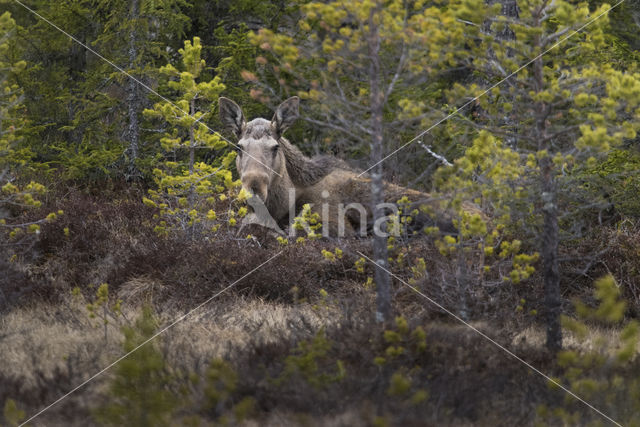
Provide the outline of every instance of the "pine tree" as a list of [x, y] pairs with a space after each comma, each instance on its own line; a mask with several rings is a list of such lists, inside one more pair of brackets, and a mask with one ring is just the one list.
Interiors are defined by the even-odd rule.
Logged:
[[[153, 171], [157, 189], [149, 191], [150, 197], [144, 202], [159, 209], [160, 222], [155, 230], [162, 234], [167, 233], [170, 229], [183, 231], [193, 238], [197, 231], [207, 230], [216, 232], [224, 222], [233, 226], [236, 222], [236, 216], [243, 217], [247, 211], [243, 206], [237, 212], [231, 209], [219, 214], [214, 210], [217, 202], [233, 199], [228, 192], [237, 190], [238, 182], [234, 181], [229, 169], [237, 154], [233, 151], [223, 152], [228, 143], [217, 134], [211, 132], [205, 124], [213, 110], [212, 102], [216, 100], [225, 87], [217, 76], [209, 81], [199, 81], [207, 63], [201, 58], [202, 48], [200, 39], [196, 37], [193, 41], [185, 41], [184, 48], [179, 50], [182, 60], [179, 69], [170, 64], [161, 68], [160, 73], [168, 77], [167, 85], [176, 95], [172, 102], [162, 101], [143, 112], [148, 119], [159, 119], [167, 123], [169, 127], [160, 139], [165, 155], [165, 162]], [[198, 160], [203, 149], [212, 151], [217, 154], [215, 164], [208, 164]], [[242, 193], [239, 198], [247, 196]]]
[[[442, 199], [441, 206], [453, 212], [453, 222], [458, 234], [440, 236], [436, 227], [429, 227], [425, 231], [436, 238], [435, 243], [441, 254], [450, 257], [455, 265], [453, 276], [456, 286], [451, 289], [452, 294], [457, 291], [458, 311], [462, 318], [468, 317], [467, 299], [471, 293], [477, 295], [482, 286], [499, 286], [506, 283], [517, 284], [529, 278], [535, 270], [533, 264], [539, 259], [539, 254], [523, 241], [515, 223], [529, 211], [526, 193], [521, 185], [514, 185], [525, 173], [526, 169], [519, 156], [508, 144], [485, 131], [480, 131], [462, 156], [454, 160], [450, 166], [441, 167], [434, 175], [434, 182], [438, 191], [433, 195]], [[471, 200], [480, 210], [471, 212], [466, 209], [466, 205]]]
[[[462, 44], [460, 25], [444, 7], [433, 7], [422, 0], [410, 4], [403, 1], [350, 1], [310, 2], [302, 6], [303, 16], [298, 23], [301, 33], [296, 37], [263, 29], [252, 36], [253, 42], [265, 51], [256, 61], [262, 65], [263, 75], [272, 73], [278, 78], [283, 92], [296, 91], [299, 96], [310, 101], [309, 122], [330, 129], [326, 140], [330, 145], [332, 138], [343, 141], [337, 148], [349, 152], [368, 152], [371, 178], [371, 202], [376, 222], [384, 217], [383, 209], [376, 209], [384, 200], [383, 188], [384, 168], [401, 171], [400, 160], [393, 158], [387, 164], [383, 162], [386, 153], [398, 147], [402, 141], [398, 138], [407, 125], [434, 116], [427, 106], [432, 99], [427, 96], [434, 74], [457, 63], [459, 50], [454, 47]], [[374, 238], [374, 257], [379, 266], [374, 270], [378, 297], [378, 319], [390, 320], [390, 304], [387, 245], [387, 237], [378, 232]], [[275, 90], [263, 87], [267, 79], [261, 78], [262, 85], [253, 91], [255, 98], [269, 103]], [[246, 73], [246, 79], [258, 81], [251, 73]], [[417, 84], [428, 89], [415, 90]]]
[[244, 108], [247, 117], [261, 116], [269, 112], [264, 106], [256, 102], [249, 96], [251, 85], [240, 77], [243, 70], [255, 71], [256, 65], [255, 59], [259, 54], [260, 49], [249, 41], [249, 32], [265, 28], [275, 31], [279, 28], [290, 27], [299, 12], [299, 3], [286, 0], [221, 0], [213, 2], [206, 0], [192, 0], [193, 7], [189, 11], [193, 23], [189, 35], [201, 37], [203, 45], [208, 47], [205, 58], [226, 85], [225, 96], [235, 100]]
[[[639, 426], [640, 422], [637, 415], [640, 410], [640, 402], [637, 398], [640, 394], [640, 361], [637, 356], [640, 339], [640, 325], [636, 319], [625, 321], [626, 302], [621, 296], [620, 286], [611, 275], [595, 280], [594, 298], [597, 302], [597, 306], [592, 308], [579, 301], [575, 302], [576, 318], [562, 316], [563, 325], [579, 343], [589, 342], [588, 346], [564, 350], [558, 353], [557, 362], [562, 371], [562, 382], [577, 394], [622, 425], [629, 426]], [[540, 423], [553, 424], [560, 422], [566, 425], [598, 425], [602, 420], [601, 416], [563, 392], [564, 401], [559, 399], [552, 406], [542, 405], [538, 407], [537, 413]], [[606, 327], [606, 336], [598, 336], [598, 332], [604, 335], [605, 329], [599, 331], [593, 327], [598, 324]]]
[[[518, 194], [513, 200], [512, 218], [522, 226], [532, 226], [539, 245], [544, 283], [547, 326], [547, 347], [555, 352], [563, 345], [559, 318], [561, 309], [559, 259], [558, 248], [562, 234], [560, 227], [572, 228], [571, 220], [560, 221], [561, 215], [566, 218], [571, 208], [570, 194], [577, 184], [574, 178], [586, 165], [595, 165], [611, 148], [619, 145], [623, 140], [635, 137], [640, 124], [640, 74], [620, 71], [608, 64], [600, 64], [598, 52], [605, 47], [604, 29], [608, 23], [605, 15], [570, 38], [565, 38], [584, 25], [589, 19], [606, 13], [610, 6], [604, 5], [591, 12], [586, 4], [575, 5], [565, 1], [550, 2], [534, 0], [519, 4], [520, 16], [514, 17], [486, 14], [491, 31], [485, 33], [472, 29], [475, 40], [470, 46], [475, 54], [473, 66], [489, 85], [501, 82], [480, 98], [472, 117], [461, 115], [468, 125], [480, 130], [487, 130], [508, 143], [504, 159], [518, 157], [519, 176], [513, 176], [510, 185]], [[482, 2], [470, 2], [470, 7], [457, 11], [462, 19], [474, 16], [484, 7]], [[469, 90], [478, 95], [484, 92], [484, 87], [476, 86], [452, 91], [452, 99], [464, 98]], [[503, 31], [507, 27], [515, 33], [512, 40], [496, 40], [491, 33]], [[470, 169], [479, 161], [472, 151], [467, 151], [467, 158]], [[486, 149], [498, 150], [498, 144], [489, 143]], [[514, 75], [509, 75], [530, 61], [529, 65]], [[577, 201], [579, 209], [583, 201]]]

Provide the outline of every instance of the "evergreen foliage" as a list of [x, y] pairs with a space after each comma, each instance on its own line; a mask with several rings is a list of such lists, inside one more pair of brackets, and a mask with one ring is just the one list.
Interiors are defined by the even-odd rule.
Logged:
[[106, 400], [96, 411], [96, 416], [103, 425], [141, 426], [159, 426], [170, 425], [171, 415], [177, 404], [175, 398], [167, 388], [170, 378], [163, 355], [157, 348], [155, 343], [151, 342], [137, 348], [157, 331], [157, 324], [150, 307], [148, 307], [143, 310], [141, 317], [136, 321], [135, 326], [123, 328], [125, 339], [123, 345], [123, 349], [126, 353], [138, 348], [115, 367]]
[[[250, 34], [250, 41], [262, 49], [262, 54], [256, 58], [258, 75], [248, 72], [242, 74], [246, 81], [256, 83], [250, 94], [261, 102], [275, 103], [274, 96], [295, 94], [306, 100], [308, 121], [324, 130], [320, 148], [346, 156], [360, 158], [371, 150], [372, 129], [369, 123], [372, 106], [370, 72], [370, 48], [372, 23], [379, 26], [381, 102], [384, 110], [383, 129], [385, 150], [391, 151], [413, 136], [417, 125], [428, 125], [443, 116], [435, 110], [445, 80], [439, 80], [438, 76], [459, 65], [467, 53], [462, 47], [464, 40], [461, 26], [447, 6], [428, 2], [376, 1], [330, 2], [306, 2], [301, 5], [302, 14], [295, 29], [277, 32], [266, 27]], [[433, 161], [432, 157], [424, 151], [418, 152], [413, 147], [387, 160], [389, 169], [403, 175], [407, 166], [420, 163], [420, 167]], [[400, 168], [401, 160], [409, 154], [421, 160]], [[274, 90], [270, 85], [275, 78], [280, 90]]]
[[[476, 41], [469, 46], [475, 54], [471, 64], [486, 85], [457, 86], [449, 93], [452, 100], [472, 94], [477, 97], [477, 108], [471, 116], [459, 115], [473, 129], [487, 130], [503, 140], [506, 152], [495, 160], [495, 171], [514, 171], [507, 181], [506, 193], [498, 195], [498, 205], [509, 206], [509, 222], [517, 224], [520, 231], [529, 234], [539, 247], [547, 304], [548, 345], [550, 349], [560, 349], [562, 340], [559, 322], [560, 306], [559, 246], [560, 238], [580, 228], [577, 224], [581, 216], [570, 213], [575, 177], [584, 166], [593, 167], [613, 148], [621, 145], [623, 141], [634, 139], [640, 126], [640, 76], [637, 72], [619, 70], [608, 64], [602, 64], [598, 53], [606, 46], [605, 32], [609, 7], [606, 3], [591, 12], [587, 4], [574, 5], [569, 2], [548, 3], [535, 0], [521, 3], [516, 17], [497, 15], [480, 1], [474, 3], [476, 9], [485, 11], [490, 31], [480, 31], [478, 27], [469, 26], [468, 32]], [[492, 177], [479, 174], [473, 177], [488, 189], [477, 193], [475, 200], [486, 205], [494, 205], [493, 200], [482, 200], [491, 195]], [[474, 173], [479, 159], [473, 146], [466, 151], [468, 172]], [[478, 16], [472, 9], [463, 8], [457, 11], [459, 18]], [[513, 32], [511, 38], [495, 37], [506, 30]], [[583, 29], [590, 16], [599, 18]], [[575, 220], [561, 221], [560, 217]], [[562, 49], [555, 46], [561, 42]]]
[[603, 200], [603, 207], [615, 211], [619, 216], [615, 219], [628, 218], [637, 218], [640, 213], [639, 201], [636, 196], [640, 191], [640, 154], [633, 148], [620, 147], [610, 151], [602, 161], [590, 166], [585, 167], [575, 174], [579, 185], [574, 191], [579, 190], [586, 194], [582, 198], [589, 199]]
[[330, 383], [338, 382], [344, 377], [345, 373], [343, 363], [339, 360], [335, 361], [336, 367], [331, 367], [328, 356], [329, 351], [331, 348], [331, 344], [327, 339], [324, 331], [319, 331], [311, 340], [301, 342], [285, 360], [285, 366], [283, 371], [278, 378], [274, 380], [275, 385], [289, 384], [297, 380], [303, 380], [316, 389], [321, 389], [327, 387]]
[[4, 12], [0, 17], [0, 34], [4, 34], [0, 42], [0, 240], [0, 248], [3, 256], [14, 260], [21, 248], [28, 247], [33, 243], [33, 236], [39, 234], [41, 224], [55, 220], [63, 211], [49, 213], [45, 218], [33, 219], [26, 215], [27, 209], [40, 207], [43, 203], [39, 199], [46, 191], [45, 186], [29, 179], [38, 167], [32, 160], [33, 154], [23, 140], [30, 126], [23, 102], [24, 94], [18, 82], [18, 76], [24, 72], [27, 65], [25, 61], [18, 58], [20, 52], [16, 49], [16, 36], [17, 28], [14, 20], [9, 12]]
[[204, 393], [207, 400], [206, 407], [217, 416], [216, 423], [223, 425], [231, 425], [243, 422], [251, 412], [255, 403], [253, 399], [249, 397], [244, 398], [234, 404], [234, 398], [237, 391], [239, 381], [238, 374], [228, 362], [220, 359], [215, 359], [211, 361], [206, 373]]
[[[223, 224], [235, 225], [238, 217], [243, 217], [247, 212], [246, 207], [241, 207], [236, 211], [230, 208], [225, 212], [216, 213], [217, 202], [226, 200], [229, 196], [238, 194], [238, 181], [233, 180], [230, 168], [237, 154], [233, 151], [223, 152], [228, 143], [217, 134], [213, 134], [205, 124], [212, 111], [213, 102], [225, 88], [218, 77], [205, 81], [199, 81], [206, 64], [201, 57], [202, 46], [199, 38], [194, 38], [193, 43], [187, 40], [180, 51], [181, 59], [180, 70], [169, 64], [162, 68], [161, 72], [168, 77], [166, 84], [176, 95], [173, 101], [163, 101], [144, 111], [145, 117], [165, 122], [168, 127], [160, 139], [164, 153], [161, 163], [152, 171], [157, 188], [149, 190], [150, 198], [145, 198], [145, 203], [159, 209], [157, 216], [159, 220], [156, 231], [162, 235], [173, 229], [183, 231], [192, 237], [204, 230], [215, 232]], [[201, 149], [212, 150], [217, 155], [213, 164], [199, 161]], [[246, 199], [246, 192], [239, 195], [242, 202]]]
[[25, 411], [19, 409], [15, 401], [11, 399], [7, 399], [4, 404], [3, 415], [9, 426], [14, 427], [19, 426], [26, 417]]
[[[567, 349], [558, 354], [558, 364], [563, 370], [562, 379], [572, 391], [623, 425], [634, 426], [640, 425], [638, 418], [640, 390], [640, 367], [638, 355], [638, 344], [640, 340], [640, 325], [636, 319], [624, 321], [627, 303], [620, 298], [620, 288], [612, 276], [605, 276], [595, 282], [594, 295], [597, 301], [597, 306], [592, 308], [578, 301], [575, 304], [577, 318], [563, 317], [563, 323], [579, 342], [586, 339], [594, 323], [598, 323], [607, 329], [616, 325], [619, 329], [619, 341], [613, 347], [605, 335], [594, 339], [593, 349]], [[540, 406], [538, 410], [539, 422], [559, 422], [576, 425], [601, 425], [602, 418], [591, 412], [585, 412], [577, 406], [576, 400], [566, 394], [563, 406]]]

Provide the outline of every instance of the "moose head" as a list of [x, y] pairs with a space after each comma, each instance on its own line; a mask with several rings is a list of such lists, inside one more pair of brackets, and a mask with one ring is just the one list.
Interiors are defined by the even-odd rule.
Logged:
[[299, 97], [291, 97], [279, 105], [271, 121], [260, 118], [255, 119], [247, 123], [240, 106], [228, 98], [220, 97], [219, 104], [221, 122], [238, 137], [236, 165], [243, 187], [248, 191], [257, 196], [265, 203], [269, 197], [270, 189], [276, 180], [287, 175], [287, 162], [284, 154], [282, 135], [295, 121], [299, 115]]

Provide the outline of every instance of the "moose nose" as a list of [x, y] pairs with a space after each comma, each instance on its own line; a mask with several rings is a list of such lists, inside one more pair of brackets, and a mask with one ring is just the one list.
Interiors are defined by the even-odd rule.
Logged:
[[266, 200], [267, 192], [268, 176], [262, 175], [250, 174], [252, 175], [246, 175], [242, 180], [245, 187], [248, 190], [253, 194], [259, 197], [264, 201]]

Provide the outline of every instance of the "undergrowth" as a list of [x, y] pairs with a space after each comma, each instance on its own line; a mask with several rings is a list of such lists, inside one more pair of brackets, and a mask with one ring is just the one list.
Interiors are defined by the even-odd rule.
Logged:
[[[311, 423], [315, 420], [353, 425], [397, 425], [409, 423], [509, 425], [531, 423], [538, 417], [564, 420], [591, 420], [588, 408], [566, 401], [563, 414], [554, 409], [564, 392], [550, 389], [541, 378], [399, 282], [393, 284], [395, 320], [383, 326], [374, 322], [375, 291], [372, 266], [357, 253], [371, 254], [371, 242], [366, 239], [308, 239], [284, 243], [266, 233], [251, 229], [251, 239], [231, 231], [198, 240], [154, 233], [153, 208], [140, 203], [144, 190], [99, 195], [75, 190], [62, 199], [52, 199], [46, 209], [64, 210], [65, 215], [43, 226], [32, 260], [16, 262], [2, 289], [22, 289], [5, 295], [2, 311], [17, 318], [40, 311], [26, 335], [34, 342], [29, 362], [18, 370], [0, 370], [0, 401], [4, 406], [4, 422], [12, 426], [51, 402], [124, 353], [135, 352], [49, 413], [54, 424], [79, 424], [83, 419], [99, 425], [199, 425], [210, 423], [234, 425], [253, 419], [271, 425]], [[518, 283], [498, 281], [497, 275], [468, 288], [466, 311], [476, 327], [541, 370], [552, 373], [580, 392], [591, 384], [585, 375], [602, 371], [587, 366], [580, 347], [554, 361], [539, 345], [514, 339], [527, 326], [541, 327], [542, 292], [537, 272]], [[629, 254], [638, 250], [638, 227], [628, 223], [604, 229], [564, 251], [567, 259], [563, 284], [566, 295], [596, 306], [600, 300], [591, 296], [592, 277], [606, 267], [618, 280], [616, 290], [626, 303], [622, 315], [632, 317], [638, 305], [635, 277], [640, 268]], [[441, 253], [428, 235], [392, 241], [393, 272], [430, 298], [456, 312], [460, 295], [449, 255]], [[278, 253], [273, 260], [158, 337], [136, 348], [172, 321], [219, 292]], [[76, 334], [63, 353], [47, 354], [47, 329], [56, 327]], [[630, 364], [616, 366], [616, 374], [604, 390], [626, 390]], [[576, 272], [585, 265], [572, 259], [595, 252], [603, 254], [581, 275]], [[567, 302], [566, 313], [581, 315], [587, 309], [574, 309]], [[0, 330], [0, 338], [9, 340], [12, 331]], [[607, 375], [605, 371], [594, 382], [596, 389]]]

